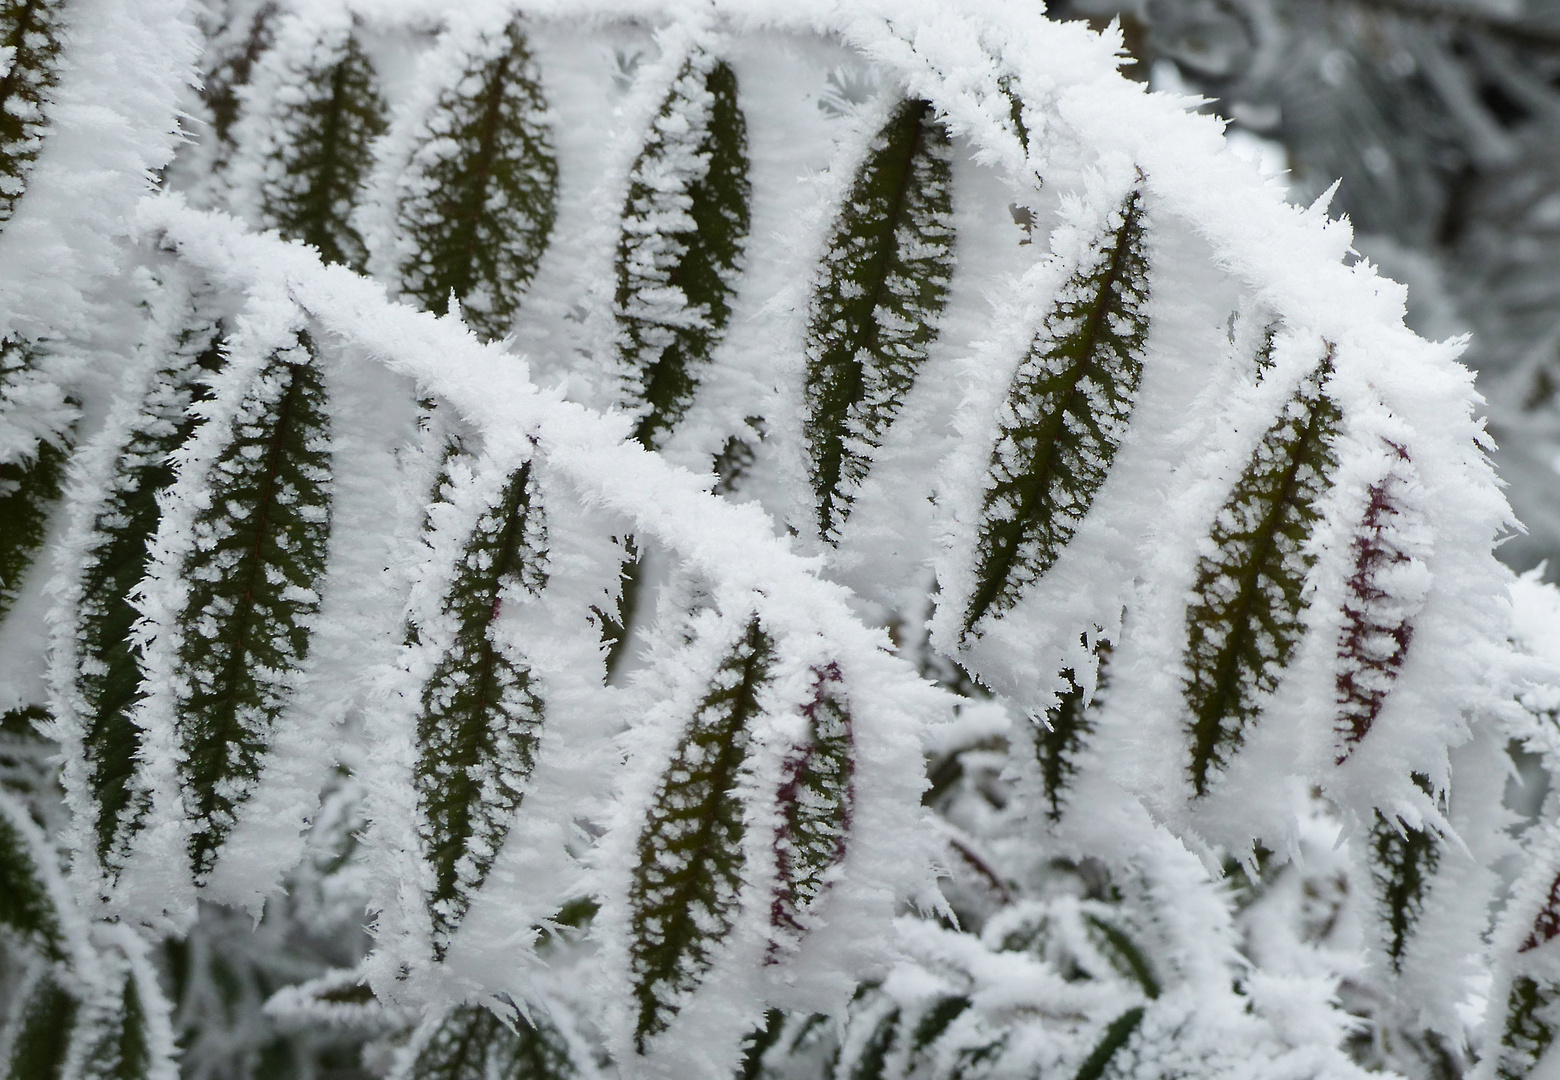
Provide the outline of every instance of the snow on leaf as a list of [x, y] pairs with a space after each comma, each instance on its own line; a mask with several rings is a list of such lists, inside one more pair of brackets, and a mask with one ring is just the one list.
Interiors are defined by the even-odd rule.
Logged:
[[1273, 691], [1301, 636], [1305, 576], [1315, 557], [1305, 546], [1319, 516], [1317, 501], [1330, 484], [1335, 460], [1331, 446], [1342, 414], [1325, 389], [1332, 370], [1332, 346], [1286, 405], [1283, 412], [1265, 434], [1212, 525], [1211, 535], [1217, 553], [1199, 559], [1193, 603], [1187, 608], [1184, 695], [1189, 718], [1184, 726], [1190, 743], [1189, 776], [1197, 796], [1205, 794], [1214, 775], [1242, 743], [1245, 728], [1261, 713], [1263, 696]]
[[446, 314], [452, 296], [458, 301], [462, 318], [481, 336], [490, 340], [504, 337], [547, 244], [556, 212], [558, 176], [539, 73], [518, 16], [498, 32], [479, 33], [473, 40], [452, 42], [463, 51], [458, 81], [444, 90], [428, 115], [418, 118], [416, 140], [406, 167], [398, 172], [397, 243], [401, 292], [432, 312]]
[[977, 539], [975, 585], [963, 618], [967, 634], [989, 613], [998, 615], [1018, 601], [1026, 587], [1043, 575], [1072, 536], [1106, 478], [1129, 421], [1140, 380], [1146, 338], [1149, 279], [1141, 192], [1134, 188], [1107, 222], [1104, 233], [1063, 287], [1014, 376], [999, 417], [997, 442], [992, 450]]
[[455, 627], [422, 691], [422, 708], [417, 721], [418, 757], [414, 775], [422, 816], [420, 830], [435, 875], [430, 907], [437, 933], [444, 939], [454, 930], [487, 873], [522, 800], [525, 783], [533, 770], [545, 708], [526, 660], [494, 639], [494, 624], [506, 597], [539, 594], [546, 584], [546, 528], [529, 461], [514, 471], [472, 528], [443, 601], [442, 617]]
[[289, 699], [297, 671], [307, 653], [329, 533], [329, 429], [324, 383], [311, 337], [301, 330], [292, 345], [271, 351], [234, 417], [227, 443], [208, 471], [209, 502], [195, 513], [191, 548], [180, 572], [189, 589], [180, 622], [187, 628], [179, 647], [179, 741], [185, 756], [180, 768], [187, 814], [193, 825], [188, 855], [198, 878], [209, 871], [242, 803], [259, 777], [273, 727]]
[[615, 313], [626, 388], [639, 417], [634, 436], [650, 449], [660, 445], [685, 413], [727, 322], [749, 224], [749, 198], [746, 123], [737, 101], [737, 80], [729, 65], [705, 49], [695, 49], [672, 83], [631, 172], [616, 258]]
[[734, 789], [750, 743], [750, 726], [760, 714], [759, 696], [775, 660], [774, 644], [754, 616], [719, 664], [685, 728], [654, 795], [638, 844], [629, 895], [631, 914], [630, 962], [636, 1011], [634, 1038], [636, 1051], [643, 1054], [650, 1038], [666, 1029], [683, 996], [695, 988], [736, 916], [743, 877], [744, 808]]
[[812, 301], [807, 332], [804, 430], [820, 535], [832, 543], [849, 512], [855, 489], [871, 469], [871, 456], [899, 411], [933, 340], [946, 299], [953, 265], [951, 150], [947, 134], [927, 100], [909, 99], [900, 103], [874, 138], [834, 224]]
[[0, 76], [0, 230], [12, 217], [24, 193], [47, 130], [50, 96], [59, 77], [59, 61], [63, 45], [67, 0], [5, 0], [0, 5], [0, 46], [7, 54], [6, 70]]

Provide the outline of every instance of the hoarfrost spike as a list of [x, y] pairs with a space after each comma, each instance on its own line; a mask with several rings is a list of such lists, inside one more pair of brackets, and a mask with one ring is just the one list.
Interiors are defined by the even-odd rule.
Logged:
[[457, 84], [444, 92], [422, 126], [421, 138], [399, 180], [397, 223], [401, 291], [430, 311], [445, 315], [452, 295], [458, 300], [462, 317], [479, 336], [495, 341], [507, 334], [521, 298], [534, 275], [550, 235], [556, 214], [557, 172], [540, 79], [518, 17], [500, 33], [483, 35], [469, 54]]
[[1320, 514], [1316, 504], [1329, 485], [1336, 462], [1332, 447], [1342, 414], [1325, 389], [1332, 370], [1332, 345], [1286, 405], [1282, 416], [1267, 430], [1212, 525], [1211, 535], [1218, 552], [1199, 560], [1192, 604], [1187, 608], [1184, 697], [1189, 718], [1185, 726], [1190, 745], [1189, 775], [1197, 796], [1205, 795], [1214, 772], [1225, 766], [1262, 708], [1262, 699], [1275, 688], [1301, 637], [1305, 578], [1314, 559], [1304, 548]]
[[1425, 546], [1424, 524], [1405, 502], [1409, 491], [1418, 479], [1405, 447], [1388, 442], [1389, 464], [1386, 474], [1368, 488], [1365, 510], [1352, 542], [1352, 570], [1345, 584], [1344, 619], [1338, 643], [1336, 763], [1342, 765], [1375, 723], [1404, 663], [1413, 635], [1413, 619], [1424, 604], [1429, 574], [1420, 556]]
[[189, 407], [209, 396], [207, 380], [222, 364], [219, 327], [196, 296], [186, 300], [171, 353], [156, 375], [121, 452], [95, 520], [90, 549], [84, 561], [75, 629], [78, 665], [75, 682], [83, 708], [83, 748], [91, 791], [98, 858], [104, 859], [143, 807], [133, 782], [141, 735], [130, 715], [141, 694], [141, 670], [130, 632], [139, 615], [130, 597], [150, 567], [150, 544], [162, 515], [157, 495], [172, 484], [175, 471], [169, 456], [187, 440], [198, 422]]
[[523, 592], [538, 596], [546, 585], [546, 526], [529, 462], [511, 474], [495, 502], [477, 521], [461, 555], [441, 613], [456, 629], [424, 687], [417, 725], [418, 755], [414, 776], [421, 813], [420, 830], [435, 880], [429, 902], [441, 953], [492, 865], [520, 803], [535, 760], [545, 710], [526, 659], [495, 639], [495, 622], [505, 599]]
[[209, 471], [210, 503], [195, 513], [193, 546], [181, 570], [189, 591], [180, 623], [186, 629], [178, 650], [178, 734], [184, 755], [180, 772], [191, 833], [189, 855], [197, 879], [209, 871], [243, 801], [257, 783], [274, 726], [287, 705], [307, 651], [325, 566], [330, 514], [330, 452], [324, 381], [309, 333], [300, 330], [294, 346], [275, 349], [243, 399], [228, 442]]
[[[786, 761], [777, 800], [781, 821], [774, 840], [778, 882], [771, 906], [771, 931], [789, 939], [805, 931], [808, 914], [827, 887], [829, 871], [844, 859], [853, 799], [854, 750], [850, 714], [837, 664], [814, 670], [816, 683], [811, 699], [803, 708], [809, 728], [807, 744], [795, 748]], [[782, 937], [771, 939], [767, 959], [775, 961]]]
[[721, 663], [683, 733], [655, 793], [639, 840], [629, 893], [630, 919], [629, 955], [636, 1006], [635, 1049], [643, 1054], [650, 1038], [664, 1030], [681, 1006], [680, 998], [697, 985], [712, 962], [712, 955], [735, 920], [742, 885], [744, 806], [734, 790], [750, 743], [750, 725], [760, 713], [759, 696], [775, 663], [775, 646], [755, 616]]
[[[1406, 950], [1421, 914], [1440, 860], [1440, 837], [1432, 828], [1411, 826], [1390, 819], [1377, 810], [1367, 849], [1371, 880], [1382, 925], [1385, 952], [1394, 971], [1400, 971]], [[1413, 782], [1428, 794], [1429, 779], [1416, 773]]]
[[811, 306], [807, 336], [804, 434], [808, 445], [810, 477], [816, 499], [819, 535], [833, 543], [850, 510], [855, 490], [870, 470], [872, 456], [904, 402], [934, 337], [946, 301], [953, 264], [950, 144], [928, 101], [907, 99], [898, 106], [875, 138], [835, 221]]
[[659, 447], [685, 413], [729, 317], [736, 278], [749, 227], [749, 195], [746, 124], [738, 103], [736, 76], [725, 62], [699, 49], [684, 64], [652, 125], [650, 134], [632, 169], [616, 260], [615, 313], [627, 391], [639, 414], [634, 436], [649, 449]]
[[1112, 217], [1086, 263], [1077, 268], [1063, 287], [1014, 377], [999, 416], [997, 441], [992, 451], [977, 538], [975, 585], [963, 620], [966, 634], [989, 612], [999, 614], [1016, 604], [1026, 588], [1046, 573], [1076, 530], [1106, 478], [1129, 421], [1140, 379], [1148, 324], [1149, 271], [1140, 191], [1132, 190]]
[[46, 133], [48, 101], [58, 79], [60, 56], [63, 46], [67, 0], [0, 0], [0, 48], [7, 54], [7, 67], [0, 79], [0, 230], [12, 217], [25, 190]]
[[[69, 442], [68, 430], [18, 433], [21, 445], [0, 447], [0, 617], [14, 604], [23, 577], [43, 539], [49, 510], [59, 497]], [[39, 346], [18, 337], [0, 338], [0, 420], [10, 420], [15, 412], [18, 427], [54, 426], [50, 421], [74, 411], [54, 387], [34, 381], [41, 352]], [[41, 403], [34, 395], [43, 390], [50, 400]], [[52, 414], [45, 420], [40, 414]]]
[[368, 255], [363, 241], [351, 219], [351, 212], [373, 165], [373, 141], [384, 133], [386, 107], [377, 90], [374, 68], [354, 36], [345, 29], [326, 31], [303, 65], [286, 73], [292, 85], [275, 121], [277, 133], [265, 163], [260, 195], [262, 225], [279, 229], [282, 236], [317, 247], [325, 262], [337, 262], [362, 271]]
[[547, 1021], [541, 1009], [534, 1010], [531, 1023], [518, 1018], [512, 1028], [484, 1006], [461, 1005], [446, 1015], [406, 1068], [394, 1071], [392, 1080], [489, 1080], [493, 1078], [524, 1078], [528, 1080], [562, 1080], [579, 1075], [565, 1037]]

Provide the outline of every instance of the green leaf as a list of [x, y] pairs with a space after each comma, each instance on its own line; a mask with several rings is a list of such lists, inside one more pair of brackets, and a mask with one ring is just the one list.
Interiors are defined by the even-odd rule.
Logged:
[[66, 0], [0, 0], [0, 46], [8, 56], [8, 65], [0, 79], [0, 228], [13, 217], [18, 203], [25, 191], [32, 168], [39, 154], [48, 123], [46, 109], [58, 79], [60, 58], [64, 40]]
[[261, 209], [264, 225], [278, 229], [281, 235], [316, 247], [325, 263], [341, 263], [362, 272], [368, 255], [363, 240], [351, 221], [351, 211], [373, 166], [373, 141], [386, 130], [385, 105], [377, 90], [373, 65], [352, 34], [344, 34], [335, 40], [323, 39], [311, 53], [313, 63], [290, 73], [295, 81], [277, 119], [281, 134], [261, 190]]
[[238, 90], [249, 83], [255, 63], [271, 46], [274, 36], [274, 21], [279, 9], [275, 0], [267, 0], [253, 14], [241, 48], [226, 56], [203, 77], [201, 89], [202, 97], [211, 116], [211, 133], [220, 145], [231, 145], [233, 127], [240, 115], [241, 105]]
[[1056, 704], [1047, 710], [1044, 722], [1035, 733], [1035, 752], [1040, 771], [1043, 797], [1049, 805], [1047, 816], [1053, 823], [1061, 820], [1066, 802], [1066, 789], [1076, 771], [1076, 757], [1085, 747], [1094, 725], [1082, 687], [1075, 681], [1073, 671], [1069, 669], [1062, 673], [1068, 686], [1060, 695]]
[[14, 1016], [8, 1036], [9, 1053], [6, 1062], [5, 1080], [58, 1080], [62, 1076], [79, 1008], [78, 1000], [67, 990], [55, 968], [50, 965], [32, 984], [18, 1014]]
[[556, 215], [557, 172], [539, 74], [517, 17], [499, 34], [482, 36], [454, 87], [444, 91], [426, 125], [426, 136], [413, 152], [407, 173], [402, 178], [397, 224], [405, 253], [399, 268], [402, 292], [431, 312], [446, 314], [452, 293], [460, 303], [462, 317], [478, 335], [490, 340], [505, 336], [547, 244]]
[[679, 996], [695, 987], [711, 963], [711, 955], [734, 923], [742, 884], [744, 808], [735, 790], [750, 738], [749, 723], [760, 714], [759, 693], [769, 679], [775, 658], [773, 643], [755, 616], [720, 664], [688, 724], [655, 793], [638, 844], [630, 888], [630, 964], [638, 1009], [635, 1032], [636, 1049], [643, 1054], [648, 1038], [664, 1030], [680, 1007]]
[[533, 1012], [534, 1025], [518, 1017], [513, 1030], [487, 1008], [467, 1004], [450, 1011], [417, 1056], [404, 1080], [510, 1080], [562, 1080], [579, 1074], [563, 1035], [546, 1020], [540, 1009]]
[[952, 1025], [972, 1004], [971, 998], [963, 995], [950, 995], [938, 999], [918, 1020], [911, 1037], [910, 1050], [913, 1057], [922, 1055], [940, 1039]]
[[893, 1049], [899, 1031], [900, 1011], [896, 1006], [880, 1016], [872, 1031], [853, 1059], [838, 1062], [833, 1075], [842, 1080], [885, 1080], [889, 1054]]
[[442, 602], [442, 614], [455, 628], [453, 639], [440, 657], [423, 690], [414, 781], [422, 815], [421, 832], [436, 883], [429, 899], [440, 954], [488, 872], [518, 808], [534, 764], [545, 710], [526, 659], [494, 641], [494, 624], [504, 600], [525, 593], [538, 596], [545, 586], [546, 527], [529, 462], [509, 476], [495, 504], [481, 514], [465, 544], [452, 583]]
[[94, 521], [94, 539], [84, 564], [76, 628], [78, 663], [76, 685], [85, 709], [83, 742], [89, 783], [95, 799], [93, 824], [99, 858], [106, 859], [116, 840], [145, 807], [133, 788], [140, 734], [129, 714], [142, 695], [140, 661], [129, 634], [139, 615], [130, 596], [151, 565], [149, 545], [161, 517], [157, 494], [172, 485], [175, 471], [169, 456], [188, 439], [198, 422], [189, 407], [209, 396], [207, 377], [219, 370], [223, 361], [219, 327], [192, 298], [182, 315], [183, 325], [141, 405], [139, 417], [118, 456], [108, 490]]
[[[1371, 881], [1386, 938], [1386, 950], [1394, 971], [1400, 971], [1407, 945], [1420, 916], [1441, 856], [1440, 839], [1433, 829], [1414, 827], [1389, 819], [1377, 811], [1369, 839], [1368, 854]], [[1422, 774], [1413, 774], [1414, 783], [1429, 795], [1429, 779]]]
[[[14, 603], [27, 570], [43, 540], [50, 509], [60, 494], [68, 448], [67, 436], [61, 432], [53, 438], [40, 438], [29, 453], [0, 462], [0, 618]], [[20, 338], [0, 338], [0, 404], [5, 402], [35, 367], [39, 347]], [[24, 402], [14, 406], [23, 410], [30, 406]]]
[[1108, 1026], [1100, 1042], [1082, 1064], [1076, 1076], [1076, 1080], [1100, 1080], [1114, 1055], [1124, 1046], [1141, 1023], [1145, 1010], [1139, 1006], [1125, 1011]]
[[[808, 742], [793, 749], [783, 767], [783, 779], [776, 799], [781, 818], [774, 842], [778, 880], [771, 906], [771, 928], [792, 939], [805, 931], [808, 912], [827, 888], [829, 871], [844, 859], [853, 801], [854, 750], [851, 718], [837, 664], [813, 670], [815, 681], [812, 697], [802, 709], [808, 723]], [[771, 940], [768, 960], [775, 961], [780, 939]]]
[[1161, 992], [1161, 987], [1147, 958], [1127, 933], [1116, 924], [1095, 914], [1084, 914], [1084, 921], [1091, 938], [1110, 963], [1120, 974], [1135, 981], [1149, 999], [1157, 999]]
[[736, 77], [727, 64], [699, 50], [686, 61], [662, 105], [631, 173], [617, 253], [615, 309], [620, 356], [626, 367], [627, 388], [640, 416], [634, 435], [646, 448], [658, 448], [686, 411], [729, 318], [736, 277], [749, 226], [749, 189], [745, 118], [738, 105]]
[[141, 1000], [141, 989], [134, 975], [127, 972], [124, 977], [122, 990], [107, 1015], [100, 1019], [101, 1030], [89, 1050], [78, 1075], [81, 1080], [149, 1080], [155, 1062], [147, 1025], [148, 1018]]
[[178, 655], [179, 735], [185, 757], [181, 769], [187, 813], [192, 823], [190, 858], [197, 877], [209, 871], [242, 803], [257, 782], [273, 728], [285, 707], [307, 651], [325, 565], [329, 527], [330, 447], [324, 383], [309, 334], [300, 331], [294, 346], [274, 350], [241, 403], [227, 444], [208, 473], [209, 502], [195, 513], [194, 542], [181, 571], [188, 588]]
[[804, 433], [809, 447], [809, 474], [817, 498], [819, 535], [832, 543], [849, 512], [855, 489], [870, 471], [871, 457], [902, 406], [936, 333], [936, 323], [945, 305], [953, 266], [950, 143], [927, 100], [906, 100], [897, 107], [873, 141], [832, 230], [812, 304], [807, 336]]
[[1553, 1015], [1553, 1006], [1560, 998], [1560, 985], [1549, 979], [1540, 980], [1526, 975], [1519, 975], [1512, 982], [1505, 1009], [1505, 1018], [1493, 1074], [1500, 1080], [1528, 1080], [1537, 1064], [1555, 1040], [1556, 1026]]
[[0, 927], [46, 956], [58, 960], [63, 959], [63, 937], [59, 915], [44, 876], [44, 864], [39, 860], [53, 857], [48, 850], [40, 851], [23, 806], [6, 795], [0, 795], [0, 860]]
[[1190, 777], [1197, 795], [1206, 794], [1213, 771], [1222, 768], [1243, 741], [1244, 730], [1261, 714], [1263, 698], [1274, 690], [1303, 633], [1304, 584], [1315, 557], [1304, 549], [1319, 516], [1317, 502], [1330, 485], [1336, 459], [1332, 446], [1342, 415], [1324, 388], [1333, 368], [1330, 344], [1322, 361], [1304, 381], [1262, 439], [1213, 524], [1211, 534], [1217, 553], [1199, 560], [1192, 604], [1187, 609], [1184, 696], [1190, 716], [1186, 729], [1191, 746]]
[[1129, 422], [1141, 378], [1144, 346], [1148, 333], [1149, 270], [1140, 191], [1131, 191], [1059, 293], [1012, 380], [998, 419], [998, 437], [991, 454], [976, 541], [975, 584], [963, 619], [966, 634], [989, 612], [1000, 614], [1017, 603], [1025, 590], [1049, 570], [1084, 518], [1106, 478]]

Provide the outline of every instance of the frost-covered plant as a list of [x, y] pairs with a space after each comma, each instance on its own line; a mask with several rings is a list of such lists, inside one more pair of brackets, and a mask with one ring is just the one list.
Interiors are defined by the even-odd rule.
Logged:
[[[1500, 569], [1491, 544], [1510, 524], [1456, 353], [1403, 328], [1401, 290], [1348, 260], [1349, 227], [1281, 202], [1201, 118], [1121, 77], [1117, 39], [1022, 12], [918, 0], [879, 3], [475, 0], [212, 4], [197, 20], [174, 0], [57, 3], [23, 193], [0, 235], [0, 598], [0, 931], [8, 1077], [324, 1076], [346, 1069], [423, 1080], [511, 1077], [1359, 1077], [1370, 1071], [1526, 1076], [1560, 1032], [1558, 855], [1547, 823], [1492, 932], [1498, 861], [1515, 851], [1501, 799], [1511, 738], [1550, 754], [1556, 596]], [[208, 119], [174, 155], [181, 116]]]

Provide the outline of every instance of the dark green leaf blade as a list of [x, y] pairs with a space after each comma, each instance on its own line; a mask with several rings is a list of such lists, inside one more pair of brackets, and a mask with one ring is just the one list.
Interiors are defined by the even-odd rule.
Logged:
[[1306, 543], [1319, 518], [1318, 501], [1330, 485], [1336, 459], [1332, 447], [1342, 414], [1325, 389], [1332, 370], [1332, 346], [1325, 356], [1286, 404], [1282, 415], [1267, 430], [1212, 525], [1211, 534], [1218, 553], [1199, 559], [1193, 602], [1187, 609], [1184, 698], [1190, 717], [1186, 724], [1191, 756], [1189, 775], [1197, 795], [1206, 794], [1213, 773], [1226, 765], [1261, 710], [1263, 697], [1275, 688], [1301, 637], [1305, 579], [1315, 556], [1306, 552]]
[[634, 436], [649, 449], [660, 446], [690, 405], [703, 370], [727, 323], [750, 220], [746, 122], [737, 100], [737, 80], [729, 65], [700, 50], [685, 63], [661, 107], [632, 171], [617, 253], [615, 308], [620, 356], [626, 368], [627, 391], [640, 416]]
[[711, 954], [735, 920], [742, 882], [744, 810], [734, 789], [748, 750], [750, 723], [760, 714], [759, 693], [769, 678], [776, 657], [773, 643], [755, 616], [723, 659], [681, 737], [655, 793], [640, 837], [629, 891], [630, 923], [629, 956], [636, 1004], [635, 1045], [642, 1054], [650, 1037], [664, 1031], [680, 1006], [679, 997], [694, 987], [711, 964]]
[[469, 55], [459, 81], [441, 95], [401, 182], [397, 224], [404, 254], [399, 267], [403, 293], [436, 314], [446, 314], [452, 293], [459, 302], [463, 319], [481, 336], [490, 340], [504, 337], [548, 242], [556, 215], [558, 176], [539, 73], [518, 17], [499, 34], [482, 35]]
[[190, 861], [198, 878], [209, 871], [243, 801], [258, 780], [273, 728], [290, 698], [292, 684], [307, 653], [313, 619], [318, 610], [329, 533], [331, 464], [325, 384], [309, 333], [299, 331], [295, 345], [272, 351], [240, 406], [227, 443], [208, 472], [209, 502], [195, 513], [193, 544], [181, 570], [189, 590], [180, 622], [185, 629], [178, 649], [178, 733], [184, 756], [181, 772], [186, 812], [191, 823]]
[[929, 102], [909, 99], [898, 106], [873, 141], [832, 230], [812, 305], [807, 336], [804, 428], [820, 536], [832, 542], [849, 513], [855, 489], [871, 469], [871, 457], [904, 402], [936, 332], [936, 323], [946, 303], [953, 262], [950, 143]]
[[998, 439], [992, 450], [976, 542], [975, 583], [963, 620], [966, 634], [989, 612], [999, 614], [1017, 603], [1025, 589], [1046, 573], [1073, 535], [1107, 477], [1131, 416], [1141, 376], [1148, 321], [1149, 273], [1141, 193], [1134, 188], [1111, 217], [1084, 264], [1078, 267], [1061, 290], [1014, 377], [998, 418]]
[[59, 76], [59, 64], [64, 41], [67, 0], [0, 0], [0, 47], [9, 53], [8, 65], [0, 79], [0, 229], [13, 217], [41, 148], [47, 126], [46, 108]]
[[489, 870], [523, 796], [524, 787], [534, 767], [545, 708], [525, 659], [494, 640], [494, 623], [506, 594], [540, 594], [546, 584], [546, 525], [529, 462], [510, 475], [496, 501], [481, 514], [465, 544], [443, 605], [443, 615], [457, 628], [424, 688], [417, 726], [418, 756], [413, 776], [422, 815], [421, 832], [436, 881], [430, 902], [440, 953]]

